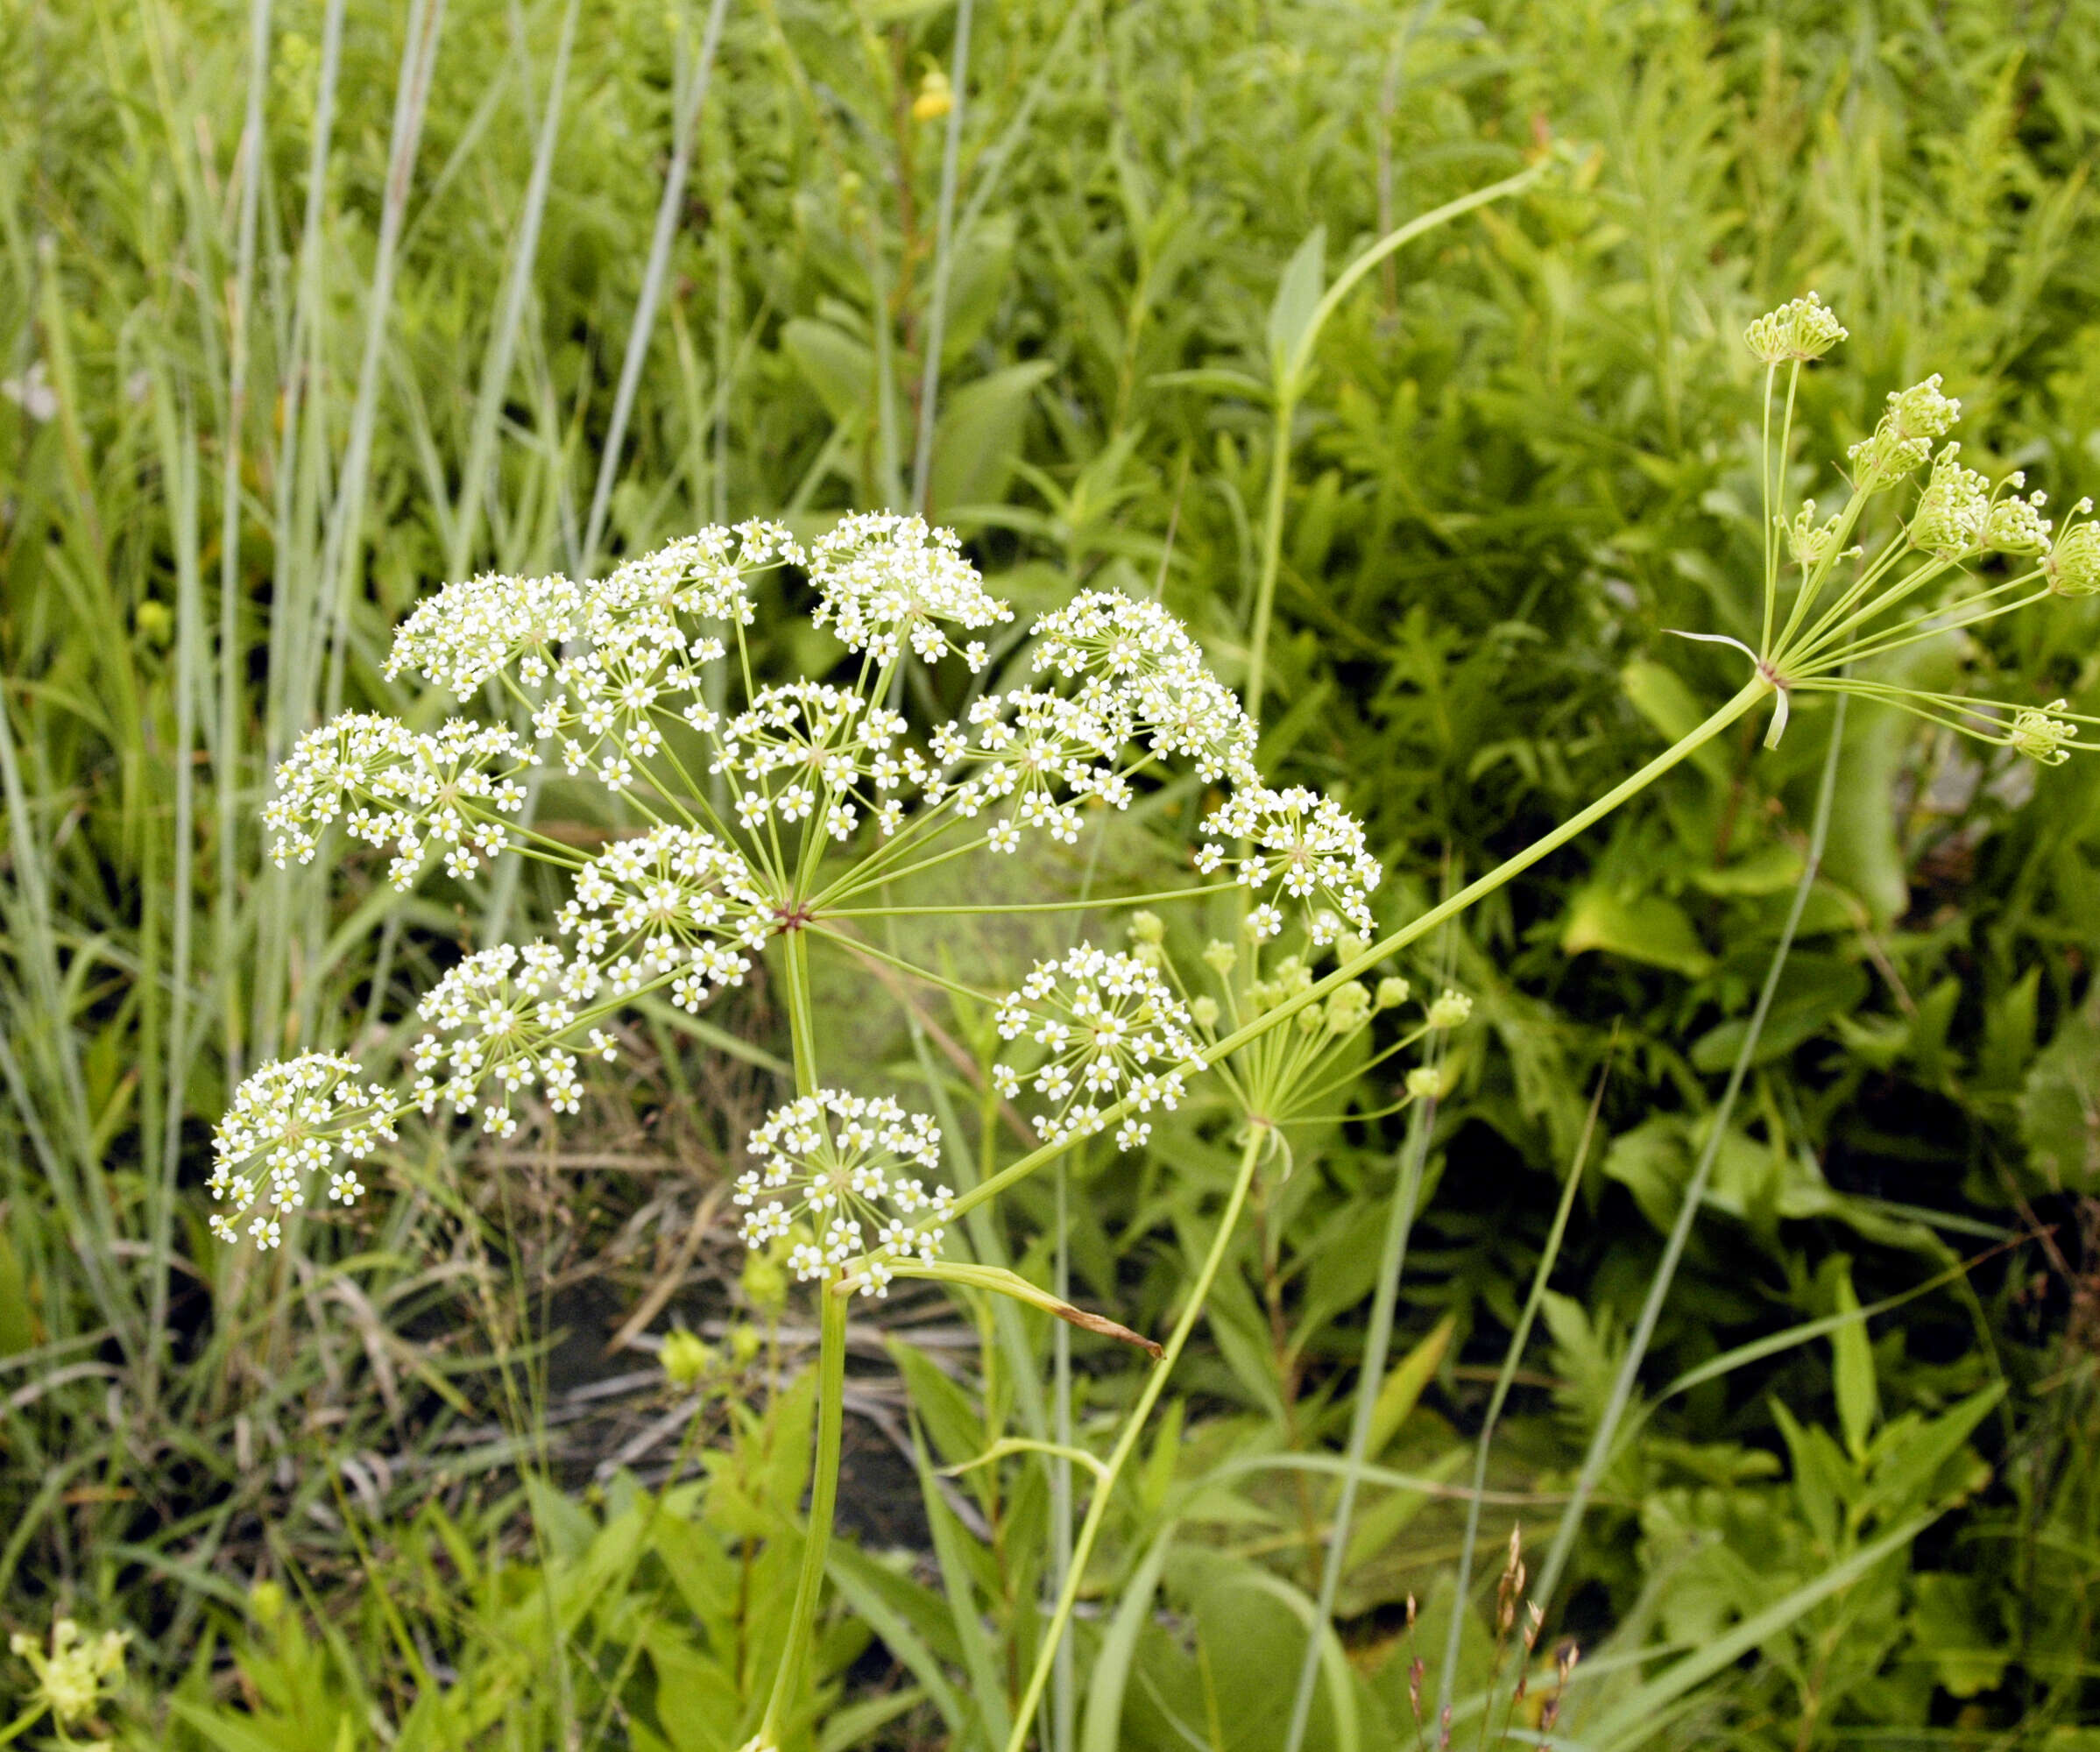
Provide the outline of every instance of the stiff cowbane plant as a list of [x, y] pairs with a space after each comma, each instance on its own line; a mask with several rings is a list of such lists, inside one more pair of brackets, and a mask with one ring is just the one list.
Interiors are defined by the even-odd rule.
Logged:
[[[385, 716], [350, 713], [304, 737], [282, 766], [266, 817], [278, 864], [311, 862], [335, 831], [380, 851], [403, 891], [435, 866], [470, 882], [501, 855], [537, 861], [568, 884], [549, 938], [466, 954], [420, 1000], [421, 1034], [391, 1070], [321, 1051], [261, 1068], [240, 1087], [219, 1127], [210, 1186], [221, 1238], [269, 1249], [291, 1242], [316, 1205], [349, 1206], [405, 1125], [466, 1120], [498, 1137], [578, 1111], [585, 1065], [619, 1056], [620, 1012], [648, 996], [696, 1012], [763, 966], [788, 1014], [795, 1092], [751, 1133], [732, 1193], [746, 1241], [815, 1287], [820, 1311], [816, 1469], [790, 1635], [751, 1748], [776, 1749], [795, 1718], [825, 1566], [839, 1467], [848, 1303], [910, 1276], [999, 1291], [1111, 1332], [1015, 1274], [971, 1259], [958, 1219], [1089, 1138], [1135, 1151], [1199, 1085], [1231, 1119], [1240, 1161], [1213, 1240], [1107, 1464], [1083, 1455], [1096, 1487], [1011, 1728], [1010, 1749], [1024, 1746], [1116, 1480], [1204, 1307], [1262, 1166], [1289, 1171], [1290, 1127], [1347, 1111], [1364, 1073], [1467, 1017], [1455, 992], [1414, 1012], [1394, 957], [1604, 816], [1771, 697], [1775, 740], [1796, 693], [1854, 692], [2054, 765], [2093, 721], [2066, 708], [1910, 692], [1877, 676], [1877, 659], [2048, 596], [2100, 592], [2100, 539], [2085, 521], [2053, 538], [2040, 497], [1983, 483], [1943, 441], [1959, 411], [1934, 378], [1900, 393], [1851, 456], [1850, 494], [1834, 518], [1780, 505], [1799, 374], [1843, 335], [1813, 296], [1759, 319], [1748, 339], [1766, 366], [1764, 619], [1750, 678], [1706, 721], [1547, 836], [1418, 917], [1380, 936], [1371, 901], [1383, 874], [1355, 819], [1314, 790], [1271, 788], [1255, 763], [1256, 726], [1177, 620], [1157, 604], [1094, 590], [1044, 615], [1021, 638], [950, 533], [897, 515], [852, 515], [805, 549], [778, 525], [704, 529], [590, 583], [488, 576], [447, 586], [402, 623], [387, 668], [450, 692], [462, 713], [428, 732]], [[1163, 889], [943, 911], [1095, 914], [1136, 908], [1121, 944], [1082, 942], [1000, 989], [970, 985], [873, 940], [903, 913], [896, 887], [960, 861], [1064, 845], [1172, 786], [1203, 793], [1180, 881]], [[1034, 1146], [963, 1188], [944, 1180], [941, 1126], [887, 1092], [863, 1092], [866, 1067], [824, 1063], [810, 967], [816, 954], [857, 959], [982, 1007], [1003, 1042], [989, 1079]], [[804, 576], [837, 655], [818, 675], [761, 682], [747, 636], [779, 575]], [[535, 782], [557, 775], [602, 789], [633, 829], [589, 851], [535, 828], [527, 809]], [[1239, 897], [1237, 934], [1180, 963], [1167, 920], [1225, 894]], [[1870, 515], [1931, 464], [1906, 518]], [[1398, 1106], [1439, 1093], [1437, 1069], [1418, 1065]], [[1785, 410], [1774, 446], [1769, 416], [1784, 370]]]

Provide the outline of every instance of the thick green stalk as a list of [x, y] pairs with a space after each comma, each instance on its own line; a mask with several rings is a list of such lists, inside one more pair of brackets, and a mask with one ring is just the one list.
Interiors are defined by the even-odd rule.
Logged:
[[[841, 1454], [847, 1305], [832, 1273], [820, 1288], [817, 1428], [806, 1536], [788, 1630], [759, 1734], [750, 1744], [751, 1752], [777, 1752], [786, 1720], [800, 1689], [824, 1576], [835, 1508]], [[817, 1088], [807, 935], [791, 929], [781, 935], [782, 982], [788, 1015], [798, 1092], [810, 1095]]]
[[[1206, 1067], [1218, 1064], [1343, 985], [1361, 978], [1397, 951], [1464, 911], [1594, 825], [1750, 711], [1773, 690], [1771, 682], [1758, 675], [1707, 719], [1643, 767], [1532, 844], [1292, 997], [1214, 1042], [1201, 1056]], [[959, 1197], [954, 1208], [958, 1216], [993, 1197], [1061, 1155], [1073, 1140], [1041, 1146]], [[1128, 1103], [1118, 1103], [1102, 1113], [1102, 1126], [1114, 1126], [1129, 1112]]]
[[1118, 1440], [1094, 1487], [1071, 1558], [1023, 1694], [1015, 1710], [1005, 1752], [1025, 1752], [1029, 1730], [1067, 1629], [1079, 1589], [1120, 1477], [1202, 1311], [1240, 1221], [1257, 1163], [1272, 1134], [1264, 1125], [1250, 1127], [1234, 1180], [1216, 1233], [1168, 1343], [1128, 1416]]
[[836, 1503], [843, 1431], [843, 1400], [847, 1314], [846, 1299], [828, 1279], [818, 1293], [821, 1305], [817, 1426], [813, 1479], [803, 1551], [785, 1646], [760, 1729], [753, 1744], [754, 1752], [773, 1752], [781, 1745], [785, 1724], [800, 1689], [824, 1575]]

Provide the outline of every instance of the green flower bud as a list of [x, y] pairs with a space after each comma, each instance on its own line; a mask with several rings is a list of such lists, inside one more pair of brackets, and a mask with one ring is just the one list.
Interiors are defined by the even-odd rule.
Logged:
[[1908, 529], [1911, 543], [1942, 560], [1953, 560], [1982, 548], [1991, 505], [1988, 484], [1983, 477], [1958, 464], [1959, 444], [1949, 443], [1939, 453]]
[[746, 1323], [740, 1323], [731, 1327], [727, 1335], [731, 1359], [734, 1367], [739, 1370], [746, 1368], [754, 1360], [763, 1346], [763, 1335], [757, 1327]]
[[1842, 518], [1835, 516], [1820, 524], [1815, 519], [1816, 501], [1807, 499], [1794, 519], [1785, 527], [1792, 559], [1805, 571], [1812, 571], [1830, 557], [1836, 545]]
[[1850, 447], [1849, 452], [1861, 491], [1876, 491], [1921, 466], [1932, 454], [1932, 445], [1949, 430], [1959, 418], [1960, 403], [1941, 393], [1941, 378], [1936, 373], [1921, 383], [1889, 395], [1887, 407], [1873, 434]]
[[1745, 330], [1744, 340], [1751, 351], [1768, 364], [1786, 361], [1810, 361], [1821, 357], [1849, 335], [1828, 308], [1822, 305], [1817, 293], [1812, 291], [1804, 298], [1794, 300], [1753, 321]]
[[1361, 982], [1351, 982], [1336, 989], [1326, 1000], [1325, 1021], [1327, 1030], [1339, 1037], [1353, 1034], [1363, 1027], [1372, 1012], [1373, 1001], [1368, 989]]
[[1473, 1007], [1473, 999], [1454, 990], [1447, 989], [1427, 1007], [1426, 1018], [1429, 1027], [1438, 1029], [1452, 1029], [1462, 1025], [1469, 1019]]
[[1220, 977], [1229, 975], [1237, 964], [1238, 950], [1232, 943], [1214, 939], [1205, 949], [1202, 958]]
[[1341, 934], [1336, 943], [1337, 960], [1344, 964], [1354, 960], [1364, 953], [1369, 945], [1368, 938], [1354, 931], [1347, 931]]
[[1140, 911], [1133, 915], [1128, 927], [1130, 937], [1137, 943], [1156, 946], [1163, 941], [1164, 930], [1163, 922], [1157, 915], [1149, 911]]
[[2068, 597], [2084, 597], [2100, 594], [2100, 526], [2087, 520], [2075, 525], [2056, 542], [2046, 564], [2052, 590]]
[[[2011, 494], [1993, 503], [1985, 524], [1983, 545], [1993, 551], [2016, 555], [2040, 555], [2049, 550], [2051, 522], [2040, 514], [2047, 501], [2045, 493], [2037, 491], [2023, 498]], [[2015, 488], [2023, 484], [2023, 477], [2016, 473], [2010, 481]]]
[[263, 1579], [251, 1586], [248, 1595], [249, 1612], [257, 1623], [265, 1629], [272, 1628], [282, 1615], [286, 1601], [286, 1593], [281, 1584], [272, 1579]]
[[1419, 1099], [1435, 1099], [1443, 1092], [1444, 1084], [1441, 1068], [1431, 1066], [1419, 1066], [1409, 1071], [1405, 1079], [1405, 1087], [1409, 1095]]
[[1318, 1031], [1323, 1025], [1323, 1017], [1320, 1007], [1309, 1006], [1297, 1013], [1294, 1021], [1300, 1032], [1309, 1034]]
[[1198, 1026], [1207, 1031], [1214, 1030], [1220, 1014], [1220, 1006], [1215, 999], [1205, 994], [1195, 998], [1190, 1004], [1191, 1015]]
[[1381, 979], [1376, 988], [1375, 1007], [1381, 1010], [1396, 1007], [1406, 1002], [1411, 992], [1410, 983], [1406, 978], [1396, 976], [1389, 976]]
[[2065, 745], [2077, 738], [2078, 726], [2049, 715], [2067, 709], [2068, 702], [2060, 698], [2043, 710], [2026, 709], [2018, 711], [2010, 735], [2011, 745], [2020, 753], [2045, 766], [2062, 764], [2069, 756]]
[[680, 1390], [690, 1389], [712, 1367], [715, 1360], [712, 1350], [697, 1335], [680, 1327], [666, 1335], [660, 1353], [661, 1365], [670, 1385]]

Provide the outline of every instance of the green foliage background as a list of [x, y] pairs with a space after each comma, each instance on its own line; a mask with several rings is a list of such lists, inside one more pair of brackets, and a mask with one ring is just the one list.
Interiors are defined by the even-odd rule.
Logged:
[[[936, 221], [956, 8], [914, 0], [730, 0], [689, 150], [689, 177], [659, 216], [704, 54], [702, 6], [357, 1], [268, 7], [258, 152], [243, 149], [252, 20], [231, 4], [23, 2], [0, 12], [0, 1591], [11, 1629], [55, 1611], [134, 1631], [130, 1692], [110, 1722], [141, 1744], [734, 1746], [789, 1562], [805, 1424], [777, 1336], [716, 1381], [703, 1485], [564, 1499], [532, 1461], [555, 1281], [685, 1228], [780, 1042], [763, 1004], [640, 1044], [592, 1123], [688, 1170], [681, 1195], [620, 1169], [526, 1180], [434, 1144], [315, 1267], [258, 1268], [202, 1235], [206, 1137], [232, 1078], [263, 1056], [378, 1037], [449, 946], [529, 919], [531, 884], [404, 901], [357, 865], [280, 877], [264, 864], [254, 816], [289, 738], [344, 704], [428, 713], [378, 673], [390, 625], [425, 588], [476, 567], [580, 576], [698, 523], [923, 504], [1025, 614], [1084, 583], [1166, 597], [1232, 680], [1244, 673], [1269, 427], [1266, 327], [1286, 266], [1313, 236], [1330, 273], [1365, 243], [1551, 143], [1566, 169], [1402, 252], [1326, 331], [1294, 435], [1262, 761], [1344, 796], [1392, 871], [1383, 915], [1479, 872], [1652, 754], [1740, 681], [1730, 658], [1664, 636], [1754, 625], [1758, 572], [1754, 365], [1736, 338], [1751, 314], [1815, 286], [1852, 332], [1803, 396], [1809, 463], [1929, 370], [1963, 400], [1965, 461], [2026, 469], [2061, 506], [2100, 484], [2100, 9], [2092, 4], [1488, 4], [1407, 8], [1307, 0], [979, 4], [964, 104], [957, 222], [944, 259]], [[1581, 1744], [2100, 1746], [2100, 775], [1995, 766], [1891, 716], [1855, 713], [1828, 859], [1644, 1374], [1650, 1393], [1550, 1613], [1601, 1675], [1585, 1696]], [[1417, 1480], [1449, 1476], [1512, 1325], [1609, 1059], [1573, 1224], [1497, 1446], [1490, 1513], [1552, 1522], [1660, 1252], [1788, 903], [1828, 710], [1804, 709], [1780, 749], [1713, 746], [1438, 945], [1438, 964], [1479, 997], [1454, 1062], [1401, 1290], [1401, 1347], [1382, 1459]], [[1353, 1125], [1266, 1204], [1078, 1640], [1084, 1716], [1060, 1745], [1276, 1745], [1317, 1574], [1319, 1475], [1220, 1474], [1246, 1455], [1334, 1452], [1345, 1424], [1400, 1137]], [[1042, 1468], [925, 1481], [930, 1560], [845, 1553], [816, 1744], [977, 1745], [1031, 1647]], [[1070, 1195], [1074, 1291], [1159, 1331], [1223, 1170], [1191, 1141], [1126, 1173], [1097, 1164]], [[1399, 1602], [1422, 1600], [1432, 1656], [1451, 1607], [1457, 1511], [1418, 1488], [1369, 1509], [1342, 1597], [1361, 1744], [1412, 1732]], [[1990, 647], [1927, 647], [1918, 674], [2003, 669], [2095, 710], [2089, 603], [2014, 622]], [[899, 1346], [906, 1388], [935, 1452], [980, 1453], [1026, 1398], [993, 1345], [963, 1389]], [[1701, 1380], [1702, 1365], [1805, 1323], [1934, 1287]], [[1128, 1359], [1083, 1348], [1081, 1408], [1111, 1411], [1131, 1391]], [[1046, 1271], [1048, 1189], [1008, 1207], [1015, 1255]], [[1672, 1699], [1639, 1691], [1673, 1657], [1712, 1656]], [[915, 479], [919, 419], [940, 334], [929, 469]], [[932, 1076], [902, 1035], [873, 1038], [902, 1079]], [[1312, 1743], [1351, 1743], [1324, 1692]], [[735, 1321], [764, 1323], [762, 1296], [724, 1293]]]

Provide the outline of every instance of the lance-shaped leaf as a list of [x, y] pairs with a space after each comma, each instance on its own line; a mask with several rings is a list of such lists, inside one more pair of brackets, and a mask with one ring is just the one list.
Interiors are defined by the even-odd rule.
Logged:
[[[1084, 1331], [1135, 1346], [1156, 1359], [1163, 1353], [1161, 1345], [1118, 1323], [1066, 1302], [1007, 1268], [979, 1264], [937, 1261], [931, 1262], [899, 1262], [891, 1267], [891, 1275], [899, 1278], [924, 1278], [1003, 1295], [1052, 1315]], [[861, 1289], [865, 1281], [859, 1275], [848, 1274], [833, 1285], [833, 1294], [849, 1295]]]

